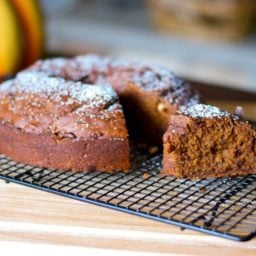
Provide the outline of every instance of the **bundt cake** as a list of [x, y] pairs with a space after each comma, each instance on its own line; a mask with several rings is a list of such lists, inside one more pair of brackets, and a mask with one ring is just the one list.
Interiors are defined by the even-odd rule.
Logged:
[[168, 129], [164, 135], [163, 140], [164, 145], [163, 162], [163, 169], [162, 173], [168, 175], [173, 175], [180, 178], [188, 178], [192, 179], [241, 175], [256, 173], [256, 132], [249, 123], [242, 120], [240, 118], [213, 106], [197, 104], [175, 114], [171, 116]]
[[31, 70], [36, 70], [45, 72], [51, 76], [60, 77], [74, 81], [81, 81], [90, 84], [111, 84], [119, 96], [124, 110], [127, 121], [130, 134], [135, 134], [141, 137], [145, 137], [147, 141], [158, 144], [162, 144], [162, 137], [168, 126], [169, 116], [178, 110], [191, 106], [200, 102], [199, 94], [187, 83], [174, 75], [169, 69], [132, 62], [125, 61], [113, 58], [95, 55], [80, 56], [70, 59], [61, 58], [39, 61], [30, 67]]
[[111, 172], [121, 170], [126, 171], [130, 168], [129, 145], [126, 120], [128, 124], [129, 133], [143, 136], [150, 142], [161, 144], [163, 134], [163, 143], [164, 149], [162, 174], [173, 175], [177, 177], [195, 179], [199, 178], [244, 175], [256, 172], [256, 132], [249, 124], [238, 117], [213, 106], [198, 104], [201, 100], [199, 95], [189, 84], [178, 78], [168, 69], [110, 58], [96, 55], [87, 55], [73, 58], [56, 58], [37, 62], [26, 70], [20, 72], [15, 78], [0, 84], [0, 153], [9, 156], [17, 161], [44, 167], [77, 171], [86, 171], [97, 170]]
[[128, 136], [124, 116], [115, 91], [109, 85], [89, 85], [82, 82], [67, 81], [59, 77], [50, 77], [43, 72], [30, 70], [19, 73], [14, 79], [6, 81], [0, 85], [0, 153], [8, 156], [17, 161], [38, 166], [68, 170], [79, 171], [86, 171], [97, 170], [110, 172], [120, 170], [126, 171], [130, 168]]

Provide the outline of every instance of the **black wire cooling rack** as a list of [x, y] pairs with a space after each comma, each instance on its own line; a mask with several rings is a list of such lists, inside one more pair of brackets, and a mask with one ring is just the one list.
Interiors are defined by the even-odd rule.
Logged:
[[0, 178], [9, 181], [79, 200], [107, 207], [121, 211], [179, 226], [183, 229], [190, 229], [238, 241], [245, 241], [253, 238], [256, 234], [256, 175], [251, 175], [244, 177], [217, 179], [206, 179], [195, 181], [184, 179], [177, 179], [173, 177], [161, 176], [159, 173], [161, 166], [161, 154], [150, 158], [148, 154], [144, 154], [140, 151], [135, 150], [134, 158], [134, 170], [129, 174], [118, 172], [114, 174], [110, 174], [98, 172], [82, 173], [74, 173], [66, 171], [53, 170], [36, 167], [14, 162], [0, 154]]

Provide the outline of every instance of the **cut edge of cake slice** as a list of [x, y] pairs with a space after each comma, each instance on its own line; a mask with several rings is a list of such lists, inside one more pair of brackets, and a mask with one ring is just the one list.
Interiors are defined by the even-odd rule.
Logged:
[[226, 177], [256, 173], [256, 132], [252, 126], [247, 122], [241, 119], [237, 116], [233, 115], [214, 106], [201, 104], [197, 104], [183, 111], [178, 112], [170, 117], [169, 127], [163, 137], [164, 148], [163, 159], [163, 165], [162, 174], [175, 176], [179, 178], [199, 179], [203, 178], [222, 177]]

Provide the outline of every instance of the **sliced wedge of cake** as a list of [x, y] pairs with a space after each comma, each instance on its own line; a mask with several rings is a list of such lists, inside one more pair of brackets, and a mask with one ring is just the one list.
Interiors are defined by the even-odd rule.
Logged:
[[249, 123], [242, 120], [240, 118], [213, 106], [197, 104], [182, 112], [178, 112], [170, 117], [169, 127], [164, 136], [163, 140], [164, 144], [163, 163], [163, 174], [172, 175], [181, 178], [188, 178], [195, 179], [199, 178], [220, 177], [243, 175], [256, 173], [256, 132]]

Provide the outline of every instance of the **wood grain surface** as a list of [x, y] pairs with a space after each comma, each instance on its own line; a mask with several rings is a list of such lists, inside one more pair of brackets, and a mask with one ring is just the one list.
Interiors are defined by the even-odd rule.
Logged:
[[121, 254], [127, 252], [134, 253], [138, 252], [142, 255], [150, 255], [151, 253], [164, 254], [209, 255], [216, 255], [220, 253], [224, 255], [255, 255], [256, 247], [256, 239], [246, 242], [235, 242], [219, 238], [188, 230], [182, 231], [177, 227], [165, 224], [112, 210], [62, 197], [11, 183], [7, 184], [3, 181], [0, 181], [0, 192], [1, 196], [0, 203], [1, 208], [0, 219], [0, 246], [7, 246], [11, 242], [12, 246], [16, 246], [28, 247], [31, 251], [30, 243], [39, 245], [45, 250], [51, 252], [51, 245], [58, 245], [55, 250], [65, 253], [68, 246], [82, 252], [88, 249], [95, 249], [95, 251], [91, 251], [90, 255], [95, 252], [97, 256], [100, 250], [105, 249], [104, 254], [108, 252]]
[[[236, 242], [188, 230], [181, 231], [178, 227], [119, 212], [101, 207], [65, 198], [45, 192], [40, 191], [11, 183], [7, 184], [0, 179], [0, 243], [1, 255], [49, 255], [141, 255], [230, 255], [234, 256], [247, 255], [255, 255], [256, 249], [256, 240], [255, 238], [248, 242]], [[251, 117], [255, 117], [256, 105], [253, 103], [246, 105], [247, 114]], [[228, 103], [216, 102], [224, 108], [233, 107]], [[1, 254], [7, 250], [9, 253]]]

